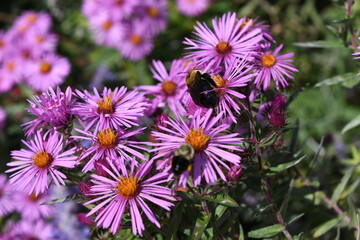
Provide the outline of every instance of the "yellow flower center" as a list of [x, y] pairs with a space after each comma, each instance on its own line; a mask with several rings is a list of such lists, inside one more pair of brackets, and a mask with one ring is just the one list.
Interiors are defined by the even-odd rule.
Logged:
[[112, 24], [113, 23], [109, 20], [107, 20], [102, 24], [102, 28], [105, 30], [109, 30], [111, 28]]
[[29, 199], [34, 202], [38, 200], [40, 197], [40, 195], [35, 195], [37, 194], [33, 193], [29, 195]]
[[33, 14], [29, 14], [26, 18], [27, 22], [31, 24], [32, 23], [34, 23], [37, 19], [37, 15], [32, 13]]
[[15, 68], [15, 63], [11, 61], [6, 64], [6, 68], [10, 71], [13, 71]]
[[219, 89], [214, 90], [220, 95], [224, 94], [225, 92], [225, 88], [227, 87], [228, 81], [219, 75], [214, 75], [216, 76], [212, 76], [212, 78], [215, 82], [216, 84]]
[[98, 143], [103, 147], [108, 148], [112, 148], [116, 146], [118, 142], [117, 136], [118, 136], [116, 132], [114, 130], [107, 128], [109, 129], [102, 130], [101, 129], [97, 135]]
[[32, 158], [34, 165], [40, 168], [46, 168], [50, 166], [53, 161], [53, 159], [51, 155], [45, 151], [41, 152], [37, 152]]
[[157, 8], [153, 6], [149, 7], [147, 11], [150, 16], [154, 18], [158, 17], [159, 16], [159, 12]]
[[218, 54], [224, 55], [230, 52], [232, 49], [231, 45], [227, 42], [221, 40], [216, 46], [215, 48]]
[[167, 80], [163, 82], [162, 87], [163, 92], [167, 95], [172, 95], [176, 92], [175, 91], [177, 85], [172, 81]]
[[[240, 30], [244, 28], [251, 20], [252, 19], [248, 18], [244, 21], [243, 21], [240, 27]], [[253, 25], [253, 22], [249, 23], [252, 25]]]
[[45, 37], [41, 35], [39, 35], [35, 37], [36, 42], [39, 43], [43, 43], [45, 39]]
[[262, 56], [261, 61], [263, 66], [266, 67], [273, 67], [271, 66], [275, 65], [276, 61], [276, 59], [272, 54], [268, 53], [269, 54], [264, 54], [266, 55]]
[[140, 187], [139, 186], [139, 180], [136, 178], [132, 176], [128, 177], [121, 177], [119, 180], [118, 185], [116, 189], [119, 194], [123, 197], [128, 199], [133, 198], [139, 194]]
[[112, 95], [111, 93], [109, 97], [105, 97], [104, 98], [97, 102], [98, 106], [98, 112], [100, 112], [106, 114], [110, 114], [114, 112], [114, 106], [112, 100]]
[[185, 141], [191, 145], [194, 149], [196, 151], [201, 151], [206, 149], [210, 138], [209, 136], [205, 135], [203, 130], [201, 126], [198, 130], [192, 129], [190, 131], [187, 135]]
[[52, 68], [52, 67], [49, 63], [45, 62], [41, 62], [39, 68], [40, 66], [40, 72], [44, 74], [46, 74], [50, 72]]
[[131, 34], [130, 40], [134, 45], [138, 45], [142, 42], [142, 38], [141, 36], [137, 34], [133, 34], [132, 36]]
[[4, 41], [0, 39], [0, 48], [3, 48], [4, 46]]

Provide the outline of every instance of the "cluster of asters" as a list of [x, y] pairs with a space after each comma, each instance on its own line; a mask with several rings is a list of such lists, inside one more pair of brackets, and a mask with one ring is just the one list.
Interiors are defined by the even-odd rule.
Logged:
[[[218, 181], [227, 181], [236, 179], [242, 173], [241, 156], [244, 140], [240, 135], [240, 130], [235, 130], [245, 106], [269, 89], [272, 82], [277, 90], [287, 87], [297, 69], [291, 64], [293, 53], [280, 54], [282, 44], [271, 51], [274, 42], [267, 25], [254, 19], [237, 18], [235, 13], [226, 13], [222, 17], [213, 19], [211, 28], [204, 23], [199, 23], [195, 28], [195, 39], [185, 39], [184, 43], [189, 51], [183, 59], [174, 60], [168, 71], [162, 62], [154, 60], [151, 70], [158, 84], [153, 86], [140, 86], [133, 90], [122, 87], [112, 89], [105, 88], [100, 92], [94, 87], [93, 92], [73, 90], [69, 87], [65, 91], [50, 89], [29, 101], [31, 107], [27, 110], [36, 117], [33, 121], [23, 124], [27, 139], [23, 141], [25, 148], [11, 153], [14, 160], [9, 163], [10, 183], [17, 189], [37, 196], [47, 192], [52, 183], [57, 186], [65, 185], [70, 181], [78, 184], [82, 193], [86, 199], [84, 203], [91, 211], [82, 215], [82, 221], [110, 230], [114, 235], [127, 224], [131, 224], [134, 235], [142, 235], [148, 221], [161, 228], [158, 218], [162, 215], [150, 207], [158, 206], [168, 211], [175, 201], [173, 188], [187, 188], [209, 186]], [[265, 114], [271, 124], [279, 128], [284, 122], [285, 97], [277, 95]], [[185, 144], [190, 146], [194, 153], [192, 157], [190, 167], [179, 173], [172, 170], [172, 161], [179, 148]], [[204, 95], [217, 98], [213, 106], [204, 107], [193, 96]], [[194, 81], [211, 89], [202, 92], [187, 87]], [[74, 175], [81, 176], [81, 182], [72, 179]], [[251, 107], [247, 110], [251, 115]], [[195, 70], [196, 76], [191, 77]]]
[[14, 84], [19, 84], [24, 83], [33, 89], [40, 92], [47, 90], [50, 87], [55, 87], [63, 83], [65, 78], [70, 73], [70, 65], [67, 59], [56, 55], [56, 49], [58, 38], [55, 34], [51, 33], [50, 30], [52, 23], [51, 18], [46, 12], [41, 12], [27, 11], [18, 17], [7, 31], [0, 31], [0, 92], [5, 92], [11, 89]]
[[[165, 30], [167, 24], [168, 10], [168, 0], [84, 0], [82, 7], [82, 11], [88, 20], [90, 28], [97, 44], [115, 48], [121, 53], [124, 58], [132, 60], [138, 60], [148, 55], [152, 50], [154, 46], [153, 42], [155, 38], [161, 31]], [[177, 0], [178, 10], [188, 16], [197, 16], [204, 12], [210, 3], [210, 0]]]

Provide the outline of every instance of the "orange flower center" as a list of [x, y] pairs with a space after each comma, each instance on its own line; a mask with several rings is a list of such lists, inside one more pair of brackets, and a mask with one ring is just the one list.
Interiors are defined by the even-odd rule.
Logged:
[[133, 34], [130, 38], [130, 41], [135, 45], [139, 45], [142, 41], [142, 40], [141, 36], [137, 34]]
[[37, 15], [35, 14], [29, 14], [26, 18], [27, 22], [31, 24], [32, 23], [34, 23], [37, 19]]
[[43, 43], [45, 39], [45, 37], [41, 35], [39, 35], [35, 37], [36, 42], [39, 43]]
[[176, 92], [175, 91], [177, 85], [172, 81], [167, 80], [163, 82], [162, 87], [163, 92], [167, 95], [172, 95]]
[[109, 97], [105, 97], [104, 98], [97, 102], [98, 106], [98, 112], [100, 112], [106, 114], [110, 114], [114, 112], [114, 108], [112, 100], [112, 95], [111, 93]]
[[215, 75], [217, 76], [212, 76], [212, 78], [215, 82], [217, 86], [219, 89], [214, 90], [220, 95], [224, 94], [225, 92], [225, 88], [227, 87], [228, 81], [219, 75]]
[[45, 151], [41, 152], [37, 152], [32, 158], [34, 165], [40, 168], [46, 168], [50, 166], [53, 161], [53, 159], [51, 155]]
[[224, 55], [230, 52], [232, 49], [231, 45], [227, 42], [223, 41], [220, 41], [216, 46], [215, 48], [218, 54]]
[[149, 7], [147, 11], [150, 16], [154, 18], [158, 17], [159, 16], [159, 12], [157, 8], [153, 6]]
[[29, 199], [34, 202], [38, 200], [40, 197], [40, 195], [35, 195], [37, 194], [33, 193], [29, 195]]
[[23, 50], [22, 55], [23, 57], [27, 59], [30, 58], [31, 54], [30, 56], [30, 51], [28, 50]]
[[201, 126], [198, 130], [192, 129], [190, 131], [187, 135], [185, 141], [191, 145], [194, 149], [196, 151], [201, 151], [206, 149], [210, 138], [209, 136], [205, 135], [203, 130]]
[[272, 54], [268, 53], [269, 54], [264, 54], [266, 55], [262, 56], [261, 61], [263, 66], [266, 67], [273, 67], [271, 66], [275, 65], [276, 61], [276, 59]]
[[115, 4], [116, 2], [116, 5], [120, 6], [123, 5], [124, 1], [122, 0], [116, 0]]
[[50, 72], [52, 68], [52, 67], [49, 63], [45, 62], [41, 62], [40, 65], [40, 72], [44, 74], [46, 74]]
[[4, 45], [4, 41], [0, 39], [0, 48], [3, 48], [5, 44]]
[[119, 194], [123, 197], [128, 199], [133, 198], [138, 195], [140, 190], [139, 181], [138, 179], [132, 176], [128, 177], [121, 177], [119, 180], [118, 185], [116, 189]]
[[10, 71], [13, 71], [15, 68], [15, 63], [11, 61], [6, 64], [6, 68]]
[[[243, 21], [240, 27], [240, 30], [244, 28], [251, 20], [252, 19], [248, 18], [244, 21]], [[250, 24], [253, 25], [253, 22]]]
[[114, 130], [107, 128], [109, 129], [102, 130], [101, 129], [97, 135], [98, 143], [103, 147], [108, 148], [112, 148], [116, 146], [118, 142], [117, 136], [118, 136], [116, 132]]
[[111, 28], [112, 24], [113, 23], [109, 20], [107, 20], [102, 24], [102, 28], [105, 30], [109, 30]]

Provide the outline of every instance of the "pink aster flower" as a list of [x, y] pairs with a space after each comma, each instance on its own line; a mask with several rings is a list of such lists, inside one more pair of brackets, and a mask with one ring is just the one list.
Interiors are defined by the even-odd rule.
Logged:
[[55, 130], [68, 127], [71, 119], [71, 115], [70, 111], [75, 101], [72, 97], [72, 90], [69, 86], [64, 93], [62, 92], [59, 87], [55, 90], [50, 87], [46, 93], [45, 92], [38, 96], [33, 96], [33, 100], [28, 100], [31, 108], [27, 109], [30, 114], [31, 114], [37, 117], [33, 120], [24, 124], [23, 125], [27, 136], [34, 134], [39, 127], [46, 127]]
[[30, 64], [28, 64], [28, 68], [26, 70], [26, 75], [29, 86], [38, 91], [46, 91], [50, 87], [55, 87], [63, 83], [65, 79], [70, 72], [70, 65], [69, 61], [65, 58], [63, 58], [53, 54], [48, 54], [39, 59], [35, 60]]
[[271, 79], [275, 82], [276, 89], [279, 89], [281, 85], [282, 88], [287, 87], [289, 84], [285, 78], [294, 79], [293, 72], [299, 72], [291, 63], [295, 60], [289, 58], [293, 57], [295, 53], [289, 53], [282, 55], [278, 55], [283, 46], [282, 44], [278, 47], [272, 52], [270, 50], [270, 44], [266, 44], [255, 56], [254, 60], [255, 64], [254, 68], [257, 76], [254, 82], [259, 90], [262, 84], [265, 91], [269, 88]]
[[272, 36], [270, 29], [270, 25], [268, 25], [267, 26], [266, 21], [262, 21], [258, 22], [259, 17], [252, 19], [245, 17], [244, 17], [240, 19], [239, 20], [237, 24], [240, 26], [239, 31], [247, 25], [247, 23], [251, 21], [251, 25], [249, 29], [256, 29], [256, 28], [260, 29], [264, 39], [267, 41], [275, 42], [275, 41]]
[[38, 51], [45, 52], [54, 52], [58, 42], [58, 38], [57, 35], [51, 33], [38, 31], [36, 30], [32, 30], [26, 35], [25, 39]]
[[81, 119], [86, 125], [85, 132], [95, 126], [94, 132], [98, 132], [100, 129], [113, 128], [120, 131], [122, 126], [128, 128], [138, 125], [138, 118], [142, 117], [146, 108], [147, 104], [143, 95], [137, 91], [127, 91], [126, 87], [122, 86], [121, 88], [116, 88], [113, 90], [105, 87], [101, 95], [95, 87], [93, 96], [85, 90], [83, 94], [81, 91], [76, 90], [76, 94], [85, 102], [76, 104], [73, 109], [73, 113], [81, 118]]
[[51, 23], [51, 18], [48, 14], [44, 12], [26, 11], [20, 16], [16, 19], [13, 25], [13, 28], [19, 30], [17, 31], [22, 32], [31, 30], [35, 30], [43, 32], [43, 33], [48, 32], [51, 26], [52, 22]]
[[167, 5], [168, 1], [164, 0], [147, 0], [139, 4], [136, 9], [140, 18], [144, 18], [140, 20], [144, 26], [145, 24], [147, 29], [148, 29], [152, 36], [156, 35], [157, 34], [165, 29], [167, 24], [167, 18], [168, 14], [167, 9]]
[[123, 160], [131, 161], [134, 155], [144, 161], [146, 161], [145, 156], [141, 153], [133, 149], [138, 149], [146, 151], [147, 149], [142, 146], [141, 147], [142, 143], [134, 141], [128, 139], [139, 134], [143, 131], [144, 128], [141, 128], [134, 131], [130, 131], [126, 132], [118, 130], [115, 130], [108, 128], [99, 131], [94, 134], [90, 132], [86, 132], [79, 129], [75, 130], [79, 132], [85, 136], [75, 136], [72, 138], [79, 139], [88, 140], [92, 141], [92, 145], [88, 149], [84, 150], [80, 157], [80, 161], [91, 157], [87, 162], [84, 167], [82, 171], [87, 172], [93, 169], [95, 161], [102, 160], [108, 158], [116, 162], [116, 165], [124, 164]]
[[25, 192], [17, 192], [13, 200], [15, 200], [14, 201], [16, 205], [16, 210], [21, 214], [22, 218], [22, 219], [33, 220], [37, 221], [40, 220], [48, 218], [52, 216], [54, 212], [54, 207], [51, 205], [40, 205], [43, 203], [51, 200], [51, 197], [46, 193], [37, 195], [33, 193], [29, 195], [29, 193]]
[[14, 160], [6, 165], [12, 167], [5, 173], [14, 172], [10, 177], [10, 181], [17, 189], [25, 191], [29, 193], [34, 193], [37, 195], [46, 191], [49, 187], [51, 180], [53, 180], [57, 186], [66, 185], [63, 179], [67, 179], [65, 175], [55, 167], [73, 168], [77, 164], [76, 160], [78, 156], [74, 156], [75, 148], [63, 151], [67, 143], [64, 140], [63, 136], [56, 132], [43, 135], [42, 131], [38, 131], [33, 140], [25, 141], [23, 139], [22, 143], [29, 149], [22, 149], [18, 151], [12, 151], [11, 154]]
[[[213, 110], [209, 109], [207, 113], [202, 117], [198, 112], [194, 115], [189, 124], [186, 124], [183, 119], [175, 120], [170, 120], [166, 123], [170, 126], [167, 128], [160, 127], [163, 132], [152, 132], [152, 135], [161, 143], [152, 143], [156, 147], [151, 151], [156, 153], [153, 159], [165, 158], [163, 163], [158, 168], [164, 167], [169, 163], [177, 149], [182, 145], [186, 143], [190, 144], [195, 149], [195, 155], [193, 161], [193, 169], [191, 173], [193, 180], [195, 186], [199, 185], [203, 177], [208, 184], [213, 183], [218, 180], [219, 175], [225, 182], [227, 178], [220, 167], [230, 170], [229, 163], [239, 165], [241, 157], [229, 151], [242, 151], [240, 147], [242, 138], [239, 138], [237, 133], [226, 134], [223, 132], [229, 130], [230, 125], [226, 124], [219, 124], [220, 120], [223, 116], [223, 112], [218, 113], [216, 117], [212, 117]], [[190, 172], [187, 171], [180, 175], [179, 185], [185, 186]]]
[[124, 58], [131, 60], [140, 60], [151, 52], [153, 48], [153, 36], [147, 24], [143, 24], [145, 23], [139, 19], [135, 19], [129, 24], [127, 24], [125, 30], [123, 40], [117, 44], [116, 48], [120, 51]]
[[90, 18], [90, 25], [92, 30], [94, 34], [95, 39], [97, 43], [103, 45], [107, 46], [114, 47], [120, 42], [122, 41], [124, 31], [124, 27], [122, 23], [114, 18], [115, 17], [111, 14], [112, 12], [107, 11], [103, 11]]
[[[354, 59], [360, 59], [360, 51], [354, 53], [351, 55], [355, 56]], [[360, 49], [360, 46], [358, 46], [357, 49]], [[360, 73], [356, 74], [359, 76], [360, 76]], [[359, 40], [360, 38], [360, 37], [358, 38]], [[1, 52], [0, 54], [1, 56]]]
[[186, 74], [187, 68], [186, 63], [183, 59], [173, 60], [169, 73], [166, 69], [163, 63], [160, 61], [153, 60], [153, 66], [155, 66], [151, 69], [154, 78], [160, 82], [154, 86], [140, 86], [136, 89], [143, 90], [145, 94], [153, 95], [155, 98], [151, 100], [155, 108], [158, 107], [163, 108], [167, 105], [173, 113], [177, 115], [182, 115], [186, 113], [186, 112], [181, 102], [184, 94], [187, 88], [184, 79]]
[[23, 66], [20, 64], [22, 63], [20, 58], [15, 54], [16, 55], [5, 57], [5, 58], [2, 63], [2, 67], [0, 71], [2, 71], [2, 75], [5, 80], [4, 81], [12, 82], [13, 83], [20, 83], [23, 79]]
[[7, 236], [3, 239], [6, 240], [10, 240], [8, 239], [15, 240], [33, 239], [42, 240], [56, 240], [51, 237], [52, 235], [52, 231], [51, 226], [42, 220], [32, 221], [28, 221], [22, 220], [12, 226], [12, 230], [10, 233], [6, 234]]
[[82, 2], [81, 11], [87, 18], [90, 18], [99, 13], [102, 9], [103, 3], [104, 5], [105, 0], [85, 0]]
[[214, 31], [213, 31], [204, 23], [197, 22], [198, 26], [193, 27], [197, 30], [193, 33], [196, 35], [196, 39], [193, 40], [185, 38], [184, 44], [189, 45], [185, 49], [193, 50], [187, 54], [187, 58], [198, 59], [198, 64], [208, 63], [213, 60], [213, 66], [218, 67], [223, 61], [228, 67], [232, 62], [234, 57], [242, 58], [253, 53], [257, 48], [258, 43], [262, 40], [261, 29], [255, 29], [251, 30], [250, 27], [253, 21], [249, 21], [240, 31], [237, 23], [236, 13], [228, 13], [223, 15], [220, 19], [216, 18], [212, 20]]
[[0, 61], [2, 61], [10, 45], [8, 34], [6, 32], [0, 31]]
[[0, 93], [6, 92], [10, 90], [14, 85], [15, 83], [14, 79], [9, 74], [9, 72], [3, 69], [0, 69]]
[[188, 16], [198, 16], [205, 12], [209, 5], [209, 0], [176, 0], [176, 4], [178, 9], [183, 15]]
[[91, 180], [94, 184], [91, 188], [92, 194], [95, 198], [84, 205], [99, 203], [86, 215], [89, 216], [97, 213], [95, 220], [98, 226], [105, 228], [109, 228], [114, 235], [120, 227], [125, 211], [129, 211], [131, 219], [132, 231], [134, 235], [141, 235], [145, 228], [142, 217], [144, 215], [160, 229], [160, 224], [157, 220], [154, 214], [145, 201], [149, 201], [152, 205], [156, 205], [169, 211], [173, 203], [169, 202], [175, 200], [171, 195], [171, 189], [160, 185], [169, 181], [167, 172], [161, 172], [151, 176], [147, 176], [154, 164], [153, 161], [145, 162], [136, 170], [134, 165], [131, 165], [130, 170], [127, 170], [124, 165], [120, 169], [115, 167], [110, 161], [110, 169], [104, 168], [110, 174], [109, 178], [93, 174]]
[[219, 74], [212, 76], [218, 88], [215, 90], [220, 97], [218, 108], [220, 111], [225, 113], [224, 116], [225, 118], [227, 114], [235, 124], [237, 122], [233, 112], [234, 111], [238, 114], [240, 114], [240, 109], [239, 105], [236, 101], [236, 99], [242, 99], [246, 97], [246, 96], [238, 91], [239, 88], [246, 86], [248, 82], [254, 78], [255, 74], [251, 72], [252, 68], [248, 61], [248, 55], [242, 60], [235, 58], [229, 67], [226, 68], [225, 73], [221, 75]]
[[103, 0], [104, 4], [103, 8], [108, 9], [111, 14], [116, 20], [120, 20], [124, 18], [125, 17], [129, 17], [133, 13], [134, 9], [138, 7], [137, 5], [146, 3], [146, 1], [142, 2], [139, 2], [139, 0]]
[[4, 128], [5, 128], [7, 115], [5, 111], [1, 106], [0, 108], [0, 133], [3, 132]]
[[7, 180], [7, 178], [5, 174], [0, 174], [0, 217], [2, 217], [7, 214], [14, 210], [15, 206], [13, 199], [14, 195], [13, 187], [12, 186]]

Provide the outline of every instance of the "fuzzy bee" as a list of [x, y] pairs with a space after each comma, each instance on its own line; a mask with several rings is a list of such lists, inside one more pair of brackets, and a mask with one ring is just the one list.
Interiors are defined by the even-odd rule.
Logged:
[[186, 143], [186, 144], [181, 145], [175, 153], [175, 154], [171, 162], [171, 168], [172, 172], [176, 175], [181, 175], [183, 172], [191, 170], [195, 151], [191, 145]]
[[215, 82], [208, 73], [204, 73], [200, 70], [192, 69], [188, 74], [186, 78], [186, 83], [188, 87], [188, 90], [195, 104], [207, 108], [215, 108], [219, 103], [219, 94], [214, 90], [218, 87]]

